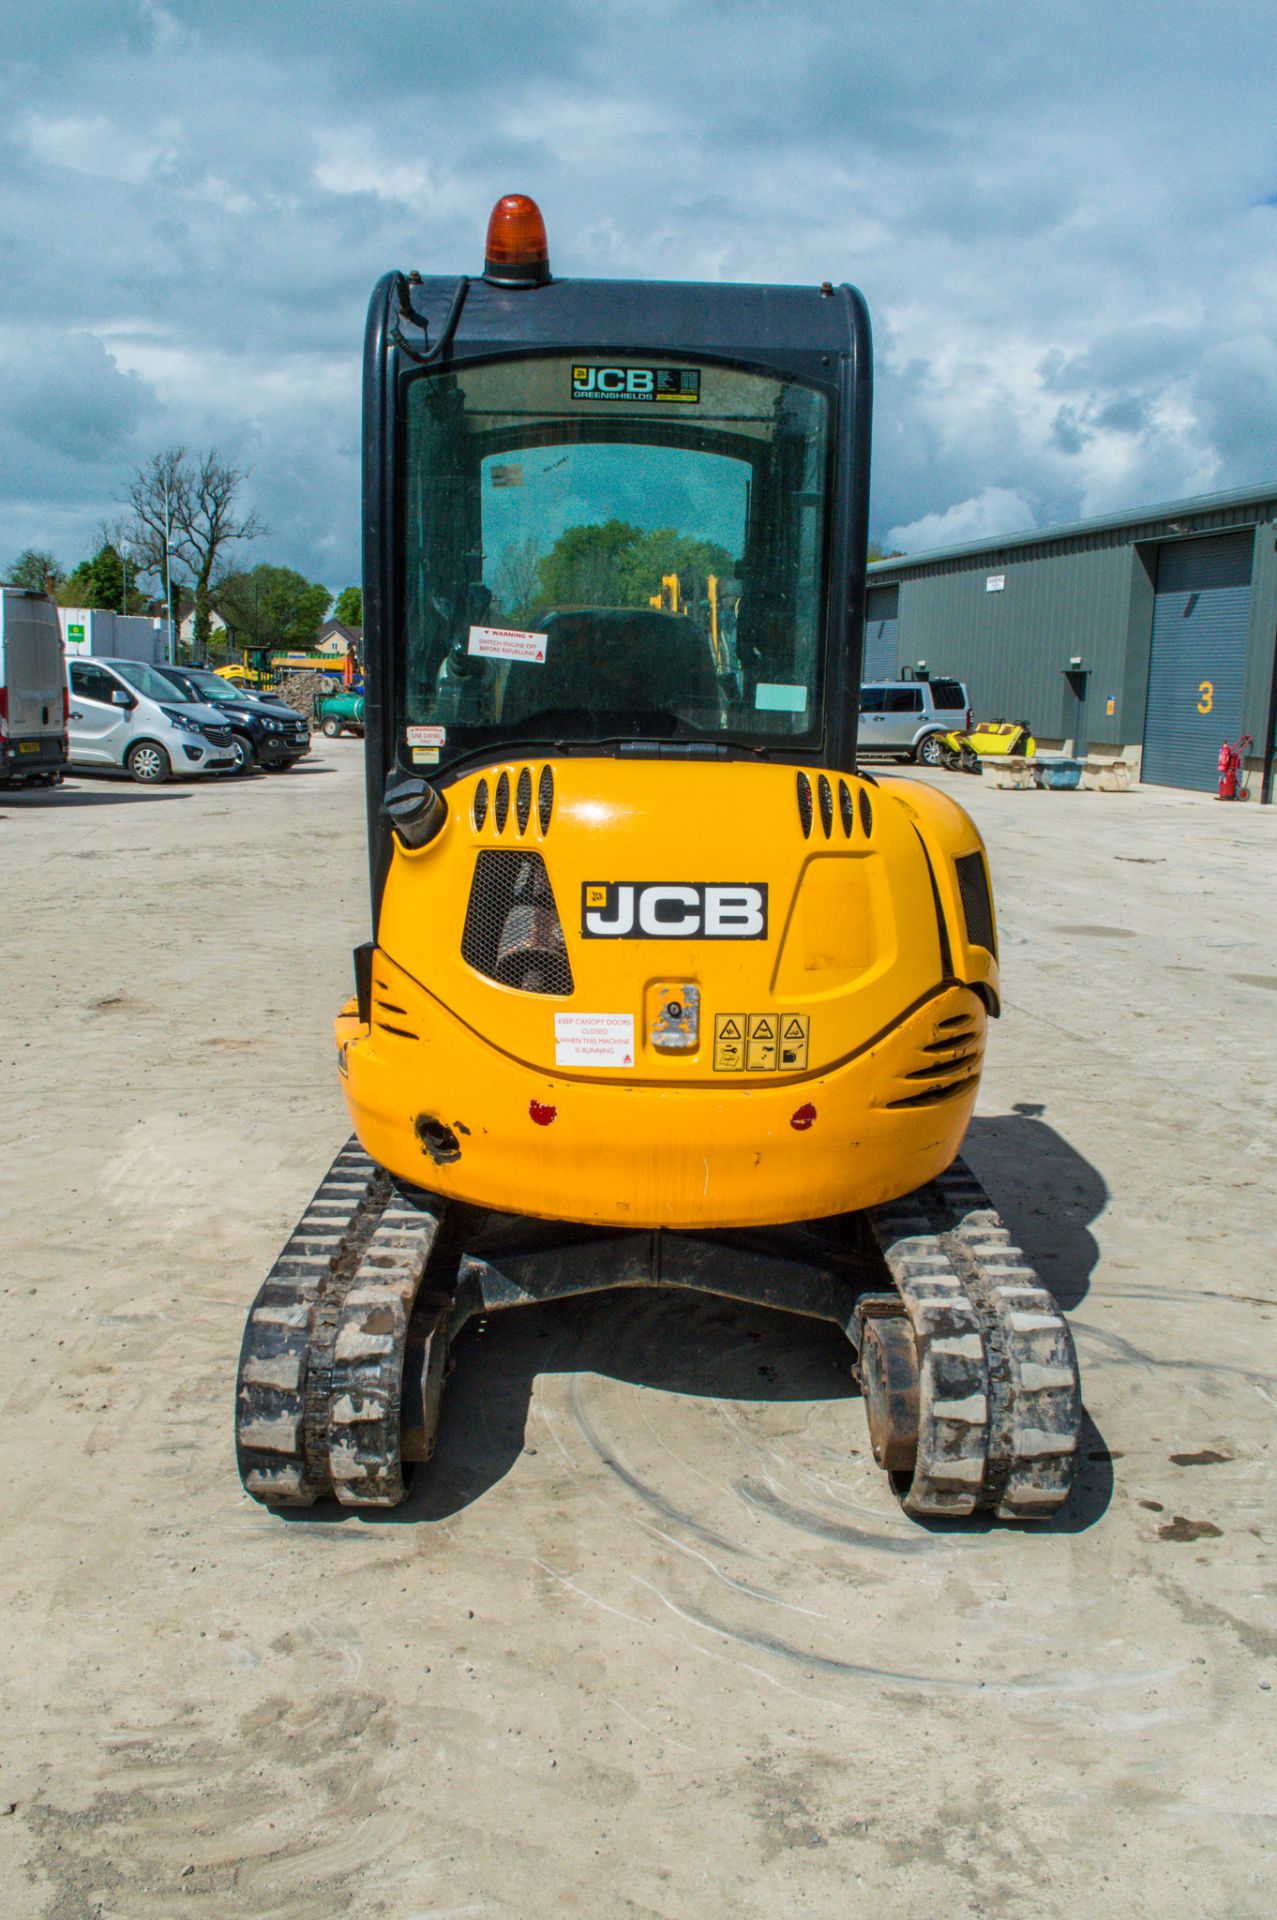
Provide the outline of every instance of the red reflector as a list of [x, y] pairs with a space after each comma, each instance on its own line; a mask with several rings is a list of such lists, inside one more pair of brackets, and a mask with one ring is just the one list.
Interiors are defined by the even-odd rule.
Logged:
[[63, 721], [65, 729], [69, 721], [69, 686], [63, 685], [62, 692]]
[[498, 284], [525, 285], [542, 284], [550, 279], [546, 230], [540, 210], [532, 198], [511, 193], [502, 197], [493, 208], [489, 223], [485, 254], [485, 278]]

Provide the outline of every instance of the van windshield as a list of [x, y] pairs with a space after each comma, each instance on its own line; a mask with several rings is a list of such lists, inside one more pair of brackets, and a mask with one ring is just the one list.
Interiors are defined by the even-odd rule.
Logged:
[[619, 363], [539, 355], [416, 378], [408, 394], [405, 472], [403, 706], [409, 744], [443, 760], [502, 739], [576, 742], [650, 736], [767, 746], [819, 742], [823, 721], [824, 549], [830, 441], [828, 397], [793, 379], [757, 375], [708, 363]]
[[175, 682], [168, 679], [164, 673], [143, 662], [136, 662], [113, 660], [110, 664], [115, 672], [139, 693], [149, 699], [168, 704], [190, 703], [192, 697]]

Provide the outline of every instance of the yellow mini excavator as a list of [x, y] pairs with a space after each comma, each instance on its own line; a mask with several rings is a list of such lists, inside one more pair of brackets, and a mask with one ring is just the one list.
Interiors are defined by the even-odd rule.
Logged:
[[481, 277], [388, 274], [374, 291], [366, 335], [364, 422], [366, 753], [373, 939], [355, 951], [355, 994], [336, 1020], [337, 1064], [355, 1130], [259, 1292], [245, 1330], [237, 1397], [237, 1450], [244, 1487], [267, 1506], [394, 1505], [433, 1446], [448, 1347], [470, 1316], [613, 1287], [682, 1287], [835, 1321], [851, 1341], [875, 1458], [912, 1516], [1050, 1516], [1071, 1488], [1081, 1406], [1073, 1344], [1061, 1315], [959, 1158], [1000, 993], [993, 906], [981, 837], [959, 806], [927, 785], [858, 771], [856, 733], [865, 583], [871, 387], [869, 317], [854, 288], [554, 279], [535, 203], [510, 195], [495, 208]]

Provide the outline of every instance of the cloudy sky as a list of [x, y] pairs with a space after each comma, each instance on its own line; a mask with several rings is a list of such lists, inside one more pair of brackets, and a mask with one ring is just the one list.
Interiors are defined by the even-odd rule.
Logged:
[[872, 525], [877, 538], [913, 550], [1277, 477], [1277, 9], [1258, 0], [840, 0], [683, 0], [167, 0], [1, 0], [0, 569], [28, 544], [52, 549], [67, 566], [83, 556], [133, 468], [162, 446], [216, 447], [251, 470], [250, 497], [272, 531], [252, 552], [338, 586], [358, 578], [358, 357], [367, 292], [386, 267], [480, 271], [487, 211], [502, 191], [530, 191], [545, 210], [554, 269], [566, 274], [857, 282], [874, 316], [878, 368]]

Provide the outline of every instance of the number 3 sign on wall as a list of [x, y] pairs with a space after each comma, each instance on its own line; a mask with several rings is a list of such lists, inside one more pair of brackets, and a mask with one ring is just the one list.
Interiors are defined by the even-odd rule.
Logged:
[[1197, 711], [1202, 714], [1209, 714], [1213, 708], [1213, 696], [1214, 692], [1213, 683], [1208, 680], [1204, 680], [1200, 684], [1198, 690], [1199, 698], [1196, 704]]

